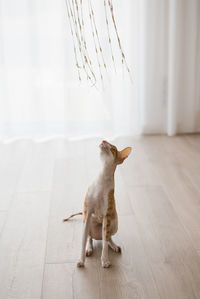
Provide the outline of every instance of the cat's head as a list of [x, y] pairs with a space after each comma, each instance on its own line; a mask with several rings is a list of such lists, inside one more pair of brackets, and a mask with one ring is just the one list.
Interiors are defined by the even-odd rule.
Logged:
[[103, 140], [99, 147], [100, 147], [100, 154], [102, 161], [108, 164], [113, 164], [117, 165], [123, 163], [126, 158], [128, 157], [131, 152], [131, 147], [127, 147], [124, 149], [120, 151], [118, 151], [117, 147], [104, 140]]

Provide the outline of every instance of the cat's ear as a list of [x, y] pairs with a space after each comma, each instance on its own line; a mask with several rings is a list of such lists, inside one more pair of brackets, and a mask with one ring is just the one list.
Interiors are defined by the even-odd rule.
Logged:
[[130, 155], [132, 148], [130, 147], [128, 147], [118, 152], [118, 156], [119, 164], [123, 163], [124, 160]]

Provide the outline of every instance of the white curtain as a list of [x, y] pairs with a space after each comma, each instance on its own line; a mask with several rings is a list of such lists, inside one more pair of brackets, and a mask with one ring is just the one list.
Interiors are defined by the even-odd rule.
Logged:
[[165, 133], [172, 135], [181, 132], [196, 132], [200, 130], [200, 0], [117, 0], [113, 1], [117, 23], [122, 44], [130, 67], [132, 72], [133, 84], [129, 81], [129, 76], [121, 65], [117, 46], [113, 48], [117, 59], [117, 75], [113, 70], [109, 52], [107, 48], [105, 24], [103, 6], [103, 0], [92, 0], [95, 13], [100, 29], [100, 38], [103, 45], [105, 58], [109, 66], [108, 75], [105, 75], [104, 86], [99, 83], [97, 87], [92, 87], [85, 81], [79, 84], [76, 72], [72, 41], [66, 8], [64, 0], [0, 0], [0, 138], [30, 137], [35, 138], [47, 137], [55, 135], [63, 135], [68, 137], [99, 136], [108, 136], [156, 133]]
[[140, 2], [140, 8], [141, 16], [140, 21], [141, 27], [140, 38], [141, 54], [140, 61], [143, 61], [140, 67], [140, 73], [139, 77], [140, 87], [140, 109], [141, 121], [140, 125], [142, 133], [166, 133], [169, 135], [186, 132], [195, 132], [200, 131], [200, 0], [145, 0]]

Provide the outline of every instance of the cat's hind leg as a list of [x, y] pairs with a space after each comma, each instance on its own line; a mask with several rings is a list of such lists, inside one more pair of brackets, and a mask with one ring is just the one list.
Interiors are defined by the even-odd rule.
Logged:
[[92, 255], [93, 251], [93, 241], [91, 236], [88, 236], [87, 246], [86, 253], [87, 258], [88, 257]]
[[121, 247], [114, 243], [114, 242], [110, 236], [110, 239], [108, 243], [109, 247], [115, 252], [121, 253]]

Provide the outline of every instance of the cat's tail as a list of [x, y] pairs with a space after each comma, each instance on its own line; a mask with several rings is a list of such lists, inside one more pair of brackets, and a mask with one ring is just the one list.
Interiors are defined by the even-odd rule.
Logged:
[[81, 212], [77, 213], [71, 215], [67, 218], [63, 219], [63, 222], [65, 222], [69, 220], [71, 218], [78, 215], [83, 215], [83, 213]]

